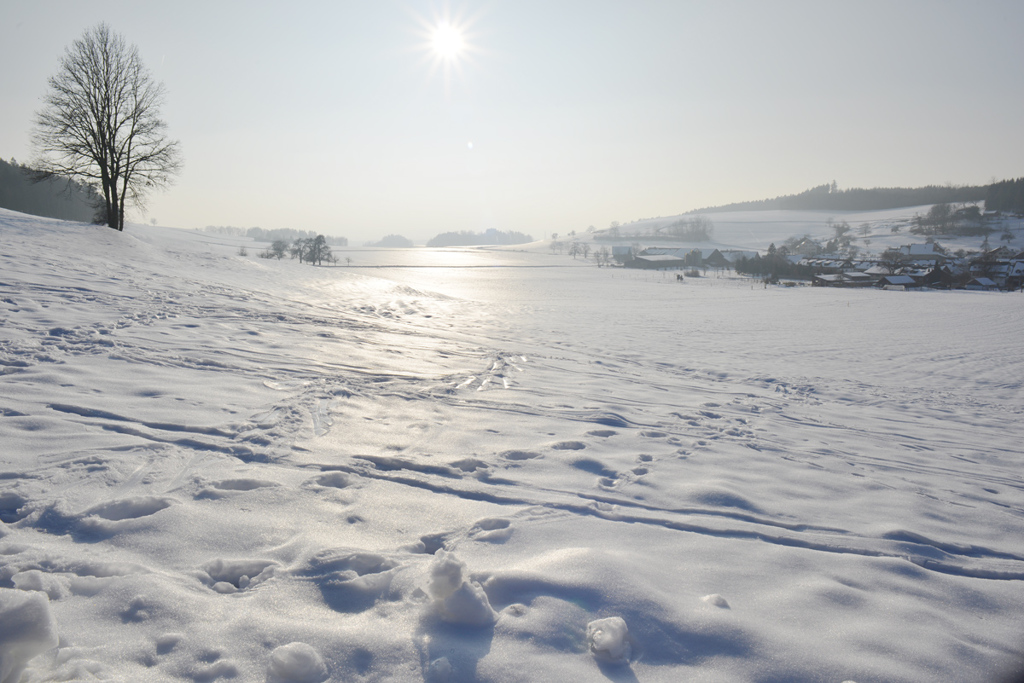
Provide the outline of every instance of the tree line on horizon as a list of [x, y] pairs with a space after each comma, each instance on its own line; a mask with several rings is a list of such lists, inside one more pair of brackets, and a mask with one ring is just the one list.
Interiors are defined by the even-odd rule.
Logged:
[[840, 189], [834, 181], [804, 191], [800, 193], [753, 201], [741, 202], [694, 210], [686, 213], [765, 210], [866, 211], [892, 209], [933, 204], [951, 204], [987, 201], [991, 189], [1000, 183], [987, 186], [928, 186], [917, 188], [878, 188], [864, 189], [860, 188]]
[[314, 239], [319, 236], [324, 237], [328, 245], [335, 246], [348, 246], [347, 238], [339, 236], [324, 236], [312, 230], [301, 230], [289, 228], [266, 229], [259, 227], [244, 228], [232, 226], [215, 226], [209, 225], [204, 228], [204, 232], [239, 237], [247, 237], [257, 242], [272, 242], [279, 241], [290, 242], [302, 239]]
[[470, 246], [493, 245], [507, 245], [528, 243], [534, 241], [532, 236], [516, 231], [501, 231], [491, 228], [479, 233], [468, 231], [455, 231], [442, 233], [429, 240], [425, 246], [429, 247]]

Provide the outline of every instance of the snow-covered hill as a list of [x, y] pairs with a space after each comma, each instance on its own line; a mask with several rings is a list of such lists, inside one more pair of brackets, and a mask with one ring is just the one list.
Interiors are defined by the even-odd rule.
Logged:
[[769, 288], [733, 277], [688, 279], [602, 268], [541, 251], [479, 250], [340, 251], [352, 267], [318, 268], [237, 255], [237, 241], [182, 231], [132, 226], [125, 232], [0, 212], [0, 681], [28, 680], [215, 681], [944, 681], [991, 680], [1019, 663], [1024, 629], [1024, 426], [1024, 319], [1021, 294]]
[[[835, 236], [832, 225], [845, 222], [850, 228], [849, 234], [861, 254], [879, 254], [888, 248], [914, 243], [922, 243], [928, 238], [910, 233], [915, 215], [926, 216], [931, 206], [921, 206], [895, 209], [858, 212], [850, 211], [811, 211], [777, 210], [716, 212], [705, 214], [713, 226], [711, 240], [702, 246], [730, 249], [754, 249], [765, 252], [772, 243], [780, 247], [789, 238], [799, 238], [806, 235], [823, 243]], [[1000, 240], [1001, 232], [1008, 228], [1014, 237], [1010, 244], [1018, 248], [1024, 247], [1024, 220], [1010, 216], [987, 219], [992, 232], [990, 242], [993, 247], [1006, 243]], [[645, 235], [666, 227], [675, 221], [693, 216], [677, 216], [640, 220], [621, 227], [623, 234]], [[984, 236], [938, 236], [938, 241], [951, 252], [961, 249], [968, 251], [980, 251]], [[652, 245], [658, 242], [657, 238], [641, 237], [640, 241]]]

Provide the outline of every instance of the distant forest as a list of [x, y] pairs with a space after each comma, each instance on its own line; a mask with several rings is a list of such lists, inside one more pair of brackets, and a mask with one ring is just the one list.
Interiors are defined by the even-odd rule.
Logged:
[[[243, 228], [232, 226], [211, 226], [205, 226], [204, 231], [209, 233], [250, 238], [258, 242], [270, 242], [279, 241], [290, 242], [302, 239], [315, 239], [319, 234], [311, 230], [306, 231], [288, 228], [266, 229], [258, 227]], [[328, 236], [324, 239], [329, 246], [347, 246], [348, 242], [347, 238], [336, 236]]]
[[428, 241], [426, 246], [431, 247], [465, 246], [522, 244], [534, 241], [530, 235], [514, 231], [503, 232], [492, 228], [480, 233], [475, 233], [470, 231], [450, 232], [440, 234]]
[[28, 214], [80, 222], [93, 222], [101, 199], [97, 193], [89, 186], [68, 179], [53, 178], [39, 182], [34, 182], [31, 176], [33, 170], [17, 163], [13, 158], [10, 162], [0, 159], [0, 207]]
[[[987, 200], [989, 190], [1000, 183], [990, 186], [929, 186], [918, 188], [884, 188], [862, 189], [856, 188], [840, 190], [834, 182], [812, 188], [798, 194], [781, 196], [776, 198], [736, 203], [721, 206], [704, 208], [688, 212], [695, 213], [781, 209], [791, 210], [854, 211], [869, 211], [944, 203], [951, 204]], [[1019, 181], [1004, 181], [1010, 183]], [[1008, 208], [1001, 210], [1015, 210]]]
[[1024, 213], [1024, 177], [1013, 180], [1007, 180], [994, 183], [987, 187], [985, 207], [987, 211], [998, 211], [1016, 213]]

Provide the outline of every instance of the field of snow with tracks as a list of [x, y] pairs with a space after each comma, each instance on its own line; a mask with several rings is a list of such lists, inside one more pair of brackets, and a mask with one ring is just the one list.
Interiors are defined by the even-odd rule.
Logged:
[[[737, 277], [685, 278], [596, 266], [546, 249], [340, 250], [352, 265], [319, 268], [236, 253], [242, 241], [181, 230], [130, 225], [125, 233], [0, 211], [0, 681], [529, 681], [914, 682], [998, 680], [1020, 664], [1024, 642], [1024, 294], [772, 288]], [[789, 236], [759, 233], [751, 220], [752, 246]]]

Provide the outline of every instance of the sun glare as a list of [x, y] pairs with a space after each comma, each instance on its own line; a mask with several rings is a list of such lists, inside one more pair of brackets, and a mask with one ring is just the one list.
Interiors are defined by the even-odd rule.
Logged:
[[479, 68], [478, 60], [484, 52], [479, 45], [480, 35], [473, 25], [479, 20], [479, 15], [458, 15], [436, 14], [431, 17], [414, 14], [416, 42], [409, 47], [418, 54], [420, 64], [428, 70], [428, 82], [438, 78], [443, 82], [445, 95], [450, 95], [454, 83], [464, 83], [464, 77]]
[[461, 32], [455, 27], [446, 23], [441, 23], [434, 30], [432, 38], [432, 45], [436, 54], [443, 59], [448, 60], [452, 60], [458, 57], [464, 46], [464, 43]]

